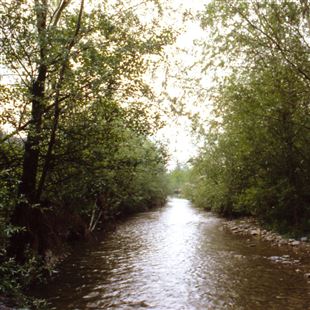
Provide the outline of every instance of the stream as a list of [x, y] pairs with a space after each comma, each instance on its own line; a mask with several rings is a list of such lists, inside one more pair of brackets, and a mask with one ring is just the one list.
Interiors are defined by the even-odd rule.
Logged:
[[[47, 299], [51, 309], [159, 309], [163, 310], [202, 309], [310, 309], [310, 285], [301, 273], [295, 272], [298, 267], [297, 257], [286, 249], [276, 248], [267, 243], [254, 238], [249, 241], [247, 237], [237, 236], [223, 229], [222, 220], [209, 213], [192, 207], [190, 201], [171, 197], [163, 208], [137, 214], [120, 223], [115, 230], [109, 232], [96, 244], [82, 244], [59, 266], [57, 275], [46, 285], [37, 289], [36, 296]], [[290, 263], [284, 264], [273, 261], [275, 256], [280, 257], [285, 256]]]

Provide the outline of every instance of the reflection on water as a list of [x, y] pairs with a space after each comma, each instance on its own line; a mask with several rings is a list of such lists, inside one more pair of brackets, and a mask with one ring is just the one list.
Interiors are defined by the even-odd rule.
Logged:
[[310, 309], [310, 288], [303, 276], [295, 272], [296, 267], [274, 264], [268, 257], [285, 253], [258, 241], [248, 247], [246, 240], [232, 235], [221, 229], [221, 220], [207, 213], [194, 209], [187, 200], [172, 198], [164, 209], [139, 214], [123, 223], [114, 231], [106, 235], [98, 246], [85, 246], [75, 253], [61, 266], [59, 274], [53, 282], [40, 290], [39, 295], [48, 299], [53, 309], [212, 309]]

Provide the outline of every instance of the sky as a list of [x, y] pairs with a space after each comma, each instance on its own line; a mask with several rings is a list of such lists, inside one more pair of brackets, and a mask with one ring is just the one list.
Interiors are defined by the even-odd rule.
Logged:
[[[194, 41], [198, 39], [206, 39], [206, 34], [201, 28], [197, 20], [191, 20], [182, 24], [182, 29], [181, 33], [178, 37], [175, 45], [170, 48], [167, 52], [171, 60], [171, 78], [168, 80], [167, 91], [170, 97], [179, 99], [184, 93], [182, 78], [186, 76], [178, 69], [193, 65], [198, 59], [201, 52], [198, 46], [195, 46]], [[186, 116], [177, 116], [167, 120], [167, 125], [158, 132], [157, 136], [159, 140], [166, 142], [170, 155], [170, 159], [168, 165], [169, 170], [173, 169], [178, 163], [185, 164], [189, 159], [197, 154], [198, 150], [198, 144], [197, 140], [191, 133], [191, 121]], [[181, 26], [182, 20], [182, 12], [189, 9], [194, 15], [201, 11], [210, 0], [170, 0], [169, 2], [176, 11], [171, 13], [174, 18], [169, 17], [168, 23]], [[181, 99], [185, 105], [184, 109], [190, 113], [209, 113], [211, 106], [210, 102], [204, 102], [204, 99], [197, 103], [197, 97], [186, 95]], [[210, 82], [210, 76], [202, 77], [199, 69], [192, 71], [195, 76], [204, 79], [204, 83], [207, 84]], [[174, 66], [174, 61], [178, 62], [178, 66]], [[184, 52], [177, 52], [178, 49], [184, 50]], [[180, 80], [175, 79], [177, 76]]]
[[[211, 0], [159, 0], [163, 5], [162, 17], [160, 15], [160, 21], [162, 25], [169, 26], [178, 31], [179, 33], [175, 43], [165, 49], [168, 65], [167, 63], [160, 66], [156, 73], [152, 72], [145, 75], [146, 82], [152, 86], [158, 96], [157, 104], [165, 109], [169, 104], [169, 100], [174, 99], [178, 105], [183, 106], [182, 111], [186, 114], [198, 113], [202, 115], [210, 113], [211, 107], [211, 103], [197, 98], [197, 94], [185, 94], [184, 88], [192, 86], [185, 82], [185, 77], [203, 78], [200, 87], [207, 89], [210, 82], [210, 76], [201, 76], [200, 68], [190, 70], [191, 72], [185, 68], [192, 66], [198, 60], [201, 55], [201, 51], [194, 43], [195, 40], [207, 38], [206, 32], [201, 29], [198, 19], [187, 19], [184, 23], [184, 12], [191, 12], [193, 17], [207, 5]], [[189, 159], [197, 154], [198, 148], [197, 140], [191, 132], [191, 122], [188, 117], [174, 115], [172, 116], [162, 115], [167, 124], [164, 128], [160, 129], [156, 135], [150, 138], [164, 143], [167, 147], [170, 157], [167, 169], [172, 170], [178, 163], [185, 164]], [[157, 7], [156, 4], [157, 0], [128, 0], [127, 5], [134, 8], [141, 21], [147, 25], [152, 18], [156, 18]], [[113, 5], [118, 0], [108, 0], [107, 4]], [[166, 74], [168, 74], [168, 78], [165, 84], [164, 82]], [[163, 91], [166, 93], [166, 97], [162, 95]]]
[[[199, 59], [200, 52], [198, 47], [193, 42], [198, 39], [206, 38], [206, 34], [200, 27], [198, 21], [193, 19], [183, 22], [183, 13], [189, 11], [194, 15], [198, 13], [211, 0], [161, 0], [162, 4], [170, 6], [170, 10], [164, 10], [162, 18], [164, 23], [180, 31], [175, 44], [166, 48], [166, 54], [168, 61], [168, 65], [157, 72], [157, 78], [151, 77], [150, 82], [156, 91], [162, 92], [163, 78], [164, 75], [163, 70], [168, 71], [169, 77], [164, 89], [169, 99], [174, 98], [180, 105], [184, 105], [184, 112], [189, 114], [194, 113], [208, 113], [210, 105], [210, 103], [199, 100], [193, 95], [185, 94], [184, 89], [184, 79], [186, 76], [182, 70], [191, 65]], [[185, 163], [193, 156], [197, 153], [197, 144], [196, 140], [191, 133], [191, 123], [188, 117], [175, 115], [171, 117], [164, 116], [167, 125], [158, 132], [154, 138], [166, 144], [171, 157], [168, 166], [170, 170], [174, 168], [177, 163]], [[9, 83], [9, 76], [4, 68], [0, 68], [3, 77], [6, 81], [1, 82]], [[152, 10], [149, 10], [150, 14], [141, 15], [146, 24], [152, 15]], [[141, 1], [137, 0], [131, 0], [128, 4], [133, 5], [137, 4], [137, 11]], [[164, 98], [160, 95], [161, 102], [157, 104], [167, 105], [169, 100]], [[197, 77], [202, 74], [194, 69], [190, 71], [192, 76]], [[91, 6], [91, 2], [98, 4], [98, 2], [91, 0], [86, 1], [86, 5]], [[206, 75], [205, 80], [208, 85], [208, 78]]]
[[[202, 115], [210, 113], [211, 107], [211, 103], [197, 98], [197, 94], [185, 94], [185, 87], [192, 86], [185, 82], [185, 77], [200, 77], [202, 80], [200, 87], [207, 89], [210, 82], [210, 76], [201, 76], [200, 68], [190, 70], [191, 72], [185, 68], [192, 66], [198, 60], [201, 55], [201, 51], [194, 43], [195, 40], [208, 38], [206, 34], [201, 28], [198, 20], [193, 18], [187, 19], [184, 23], [184, 12], [191, 12], [193, 17], [207, 5], [212, 0], [159, 0], [163, 5], [163, 11], [160, 17], [161, 24], [170, 26], [179, 33], [175, 43], [171, 46], [166, 47], [167, 63], [158, 69], [157, 73], [146, 74], [145, 78], [146, 82], [152, 86], [159, 98], [157, 104], [165, 108], [169, 105], [169, 99], [175, 99], [178, 105], [183, 106], [182, 111], [186, 114], [198, 113]], [[158, 140], [166, 145], [170, 156], [168, 165], [168, 169], [171, 170], [179, 163], [184, 164], [192, 157], [196, 155], [198, 151], [198, 145], [197, 140], [191, 132], [191, 122], [188, 117], [174, 115], [172, 116], [162, 115], [167, 124], [164, 128], [160, 129], [156, 135], [152, 137], [152, 140]], [[156, 0], [146, 2], [143, 0], [128, 0], [128, 7], [135, 7], [135, 11], [141, 20], [147, 25], [153, 17], [155, 19], [157, 9]], [[166, 74], [168, 74], [168, 78], [166, 83], [164, 83]], [[166, 94], [166, 98], [162, 95], [163, 89]], [[118, 0], [111, 0], [106, 3], [111, 3]]]

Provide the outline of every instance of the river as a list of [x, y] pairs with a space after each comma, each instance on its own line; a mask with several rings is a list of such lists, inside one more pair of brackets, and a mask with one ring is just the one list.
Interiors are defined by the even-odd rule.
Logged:
[[159, 309], [163, 310], [200, 309], [310, 309], [310, 286], [302, 274], [296, 273], [296, 265], [276, 263], [271, 258], [275, 256], [288, 255], [293, 260], [292, 254], [255, 239], [250, 241], [243, 237], [236, 236], [222, 228], [222, 220], [209, 213], [193, 208], [189, 201], [172, 197], [164, 208], [138, 214], [124, 221], [115, 230], [108, 233], [96, 244], [85, 244], [76, 249], [72, 255], [61, 264], [57, 276], [47, 285], [39, 289], [36, 295], [46, 298], [50, 304], [50, 309]]

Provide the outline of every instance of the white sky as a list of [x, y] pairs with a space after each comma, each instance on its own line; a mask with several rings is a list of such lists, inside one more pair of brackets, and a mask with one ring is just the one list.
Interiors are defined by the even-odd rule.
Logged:
[[[205, 7], [203, 6], [211, 1], [209, 0], [160, 0], [165, 5], [171, 6], [169, 10], [164, 10], [162, 19], [165, 24], [181, 31], [175, 45], [166, 48], [166, 52], [168, 60], [169, 78], [165, 87], [165, 90], [170, 98], [175, 98], [177, 102], [184, 103], [183, 111], [191, 113], [195, 112], [207, 114], [210, 109], [210, 103], [198, 100], [196, 95], [184, 95], [184, 79], [185, 75], [180, 70], [192, 65], [195, 61], [199, 60], [199, 56], [200, 52], [199, 48], [194, 46], [194, 40], [208, 37], [200, 27], [198, 21], [192, 20], [183, 22], [183, 12], [190, 11], [194, 15]], [[171, 157], [168, 167], [170, 170], [175, 166], [177, 162], [184, 163], [197, 152], [197, 144], [191, 134], [191, 122], [186, 116], [175, 116], [172, 118], [166, 118], [168, 125], [159, 131], [155, 138], [166, 143]], [[155, 89], [161, 89], [164, 75], [162, 70], [167, 70], [167, 68], [161, 68], [157, 74], [157, 78], [152, 77], [150, 82], [153, 84]], [[189, 77], [198, 77], [201, 75], [200, 71], [195, 69], [187, 72]], [[205, 89], [210, 83], [210, 77], [206, 76], [204, 78]], [[167, 106], [167, 102], [161, 97], [159, 104]], [[151, 15], [145, 15], [146, 22], [150, 19]], [[100, 4], [95, 0], [87, 0], [93, 3]], [[132, 5], [137, 2], [133, 1], [128, 2]], [[192, 86], [187, 83], [187, 87]]]
[[[171, 27], [180, 33], [175, 44], [166, 48], [166, 52], [168, 64], [164, 64], [154, 73], [147, 74], [145, 78], [158, 94], [158, 103], [163, 111], [169, 106], [169, 99], [175, 99], [180, 105], [184, 104], [182, 111], [190, 113], [199, 113], [206, 115], [210, 112], [210, 103], [197, 98], [197, 92], [194, 94], [184, 94], [185, 78], [185, 73], [181, 71], [195, 63], [199, 58], [201, 50], [193, 44], [196, 39], [207, 38], [206, 33], [200, 28], [199, 21], [193, 19], [184, 21], [184, 12], [191, 12], [194, 17], [204, 6], [212, 0], [158, 0], [163, 6], [163, 14], [160, 18], [160, 23]], [[191, 134], [191, 121], [186, 116], [176, 116], [172, 117], [163, 116], [168, 125], [161, 129], [153, 138], [159, 140], [167, 145], [170, 156], [170, 160], [167, 168], [172, 169], [176, 166], [177, 162], [185, 163], [193, 156], [197, 153], [197, 144]], [[147, 25], [156, 15], [157, 9], [156, 0], [147, 2], [143, 0], [127, 0], [128, 7], [135, 7], [136, 12], [142, 22]], [[202, 77], [199, 68], [187, 72], [189, 77]], [[167, 94], [165, 99], [161, 93], [165, 79], [165, 73], [168, 68], [168, 78], [167, 83], [164, 87]], [[205, 76], [201, 85], [206, 89], [211, 82], [210, 76]], [[106, 3], [110, 5], [118, 1], [116, 0], [108, 0]], [[187, 83], [187, 88], [192, 86]], [[93, 4], [99, 3], [93, 0]]]
[[[210, 103], [202, 101], [197, 102], [196, 96], [185, 95], [182, 99], [179, 99], [184, 92], [182, 80], [185, 76], [179, 71], [179, 67], [183, 67], [190, 66], [199, 59], [200, 49], [194, 45], [194, 41], [202, 38], [206, 38], [205, 32], [201, 29], [198, 21], [192, 20], [184, 23], [182, 32], [179, 36], [175, 45], [167, 50], [168, 55], [172, 61], [170, 69], [172, 78], [168, 80], [167, 91], [170, 97], [176, 98], [185, 102], [185, 110], [191, 113], [195, 112], [202, 113], [208, 113], [211, 107]], [[193, 156], [197, 153], [198, 145], [191, 133], [191, 122], [185, 115], [167, 120], [167, 126], [160, 130], [156, 136], [160, 140], [166, 142], [171, 158], [168, 165], [168, 169], [173, 169], [178, 162], [185, 163]], [[209, 3], [211, 0], [169, 0], [170, 5], [177, 10], [170, 16], [167, 22], [181, 26], [182, 20], [182, 13], [186, 10], [190, 10], [194, 14], [203, 9], [205, 4]], [[203, 77], [205, 87], [212, 82], [210, 76]], [[192, 75], [196, 77], [200, 77], [200, 70], [192, 70]], [[177, 52], [177, 47], [185, 50], [188, 52]], [[178, 62], [178, 67], [173, 63], [173, 59]], [[181, 80], [174, 79], [173, 76]]]

